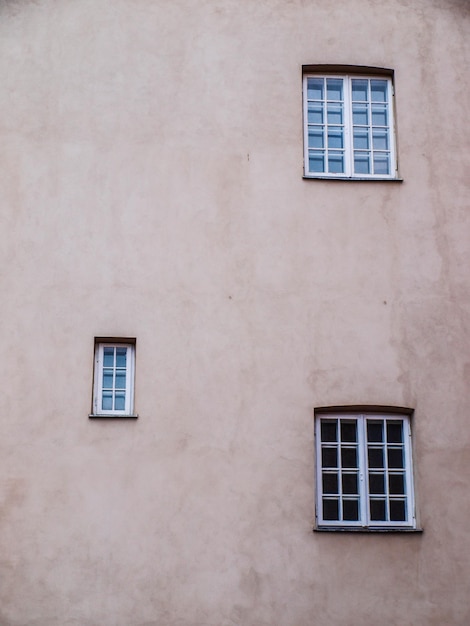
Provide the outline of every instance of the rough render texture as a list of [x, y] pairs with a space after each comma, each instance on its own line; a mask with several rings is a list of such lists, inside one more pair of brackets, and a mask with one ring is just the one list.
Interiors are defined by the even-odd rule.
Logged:
[[[0, 418], [0, 626], [467, 626], [469, 622], [469, 441], [470, 369], [469, 226], [469, 3], [443, 0], [260, 1], [236, 0], [0, 0], [0, 295], [1, 301]], [[313, 407], [363, 403], [414, 407], [415, 473], [422, 535], [314, 534]], [[325, 182], [302, 180], [301, 65], [311, 63], [345, 63], [394, 68], [401, 184]], [[136, 422], [90, 422], [94, 336], [137, 337]]]

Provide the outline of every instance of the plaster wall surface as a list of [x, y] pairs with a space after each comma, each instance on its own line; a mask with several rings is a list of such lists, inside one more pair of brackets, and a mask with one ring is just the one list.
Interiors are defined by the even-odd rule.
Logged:
[[[455, 0], [352, 0], [338, 4], [325, 0], [203, 0], [0, 0], [0, 381], [0, 626], [469, 626], [469, 586], [470, 356], [469, 123], [470, 4]], [[415, 476], [419, 521], [425, 533], [405, 535], [314, 533], [313, 407], [359, 404], [413, 407]], [[301, 65], [319, 62], [393, 68], [401, 183], [303, 180]], [[95, 336], [136, 337], [136, 421], [90, 421]]]

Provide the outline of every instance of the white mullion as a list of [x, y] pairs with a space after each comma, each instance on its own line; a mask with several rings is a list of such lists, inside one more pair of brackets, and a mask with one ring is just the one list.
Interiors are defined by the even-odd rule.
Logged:
[[388, 419], [383, 419], [384, 445], [384, 453], [385, 489], [386, 511], [386, 522], [390, 522], [390, 504], [389, 481], [388, 449], [388, 444], [387, 427]]
[[303, 82], [303, 101], [304, 129], [304, 175], [310, 174], [309, 161], [308, 131], [309, 130], [308, 121], [308, 80], [309, 76], [305, 74]]
[[344, 524], [343, 507], [343, 499], [342, 476], [342, 450], [341, 427], [341, 418], [337, 418], [337, 431], [338, 435], [337, 440], [337, 456], [338, 478], [339, 509], [339, 521]]
[[390, 176], [396, 177], [397, 173], [396, 143], [394, 120], [395, 115], [394, 104], [394, 93], [392, 81], [388, 79], [387, 83], [388, 109], [388, 124], [389, 132], [388, 136], [389, 144], [390, 172]]
[[410, 419], [403, 420], [403, 428], [404, 450], [405, 457], [404, 461], [405, 465], [405, 473], [406, 521], [408, 525], [415, 523], [415, 517], [414, 488], [412, 470], [412, 460], [411, 437], [411, 428]]
[[367, 457], [367, 453], [366, 420], [366, 416], [360, 414], [357, 424], [358, 438], [359, 476], [360, 513], [360, 522], [362, 526], [367, 526], [370, 522], [370, 511], [368, 493], [369, 495], [369, 481]]

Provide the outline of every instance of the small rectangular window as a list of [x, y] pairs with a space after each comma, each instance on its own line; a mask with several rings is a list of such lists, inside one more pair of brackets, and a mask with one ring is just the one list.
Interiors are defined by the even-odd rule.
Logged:
[[315, 428], [317, 468], [317, 528], [326, 527], [376, 529], [398, 529], [415, 528], [411, 443], [410, 415], [398, 413], [342, 413], [316, 412]]
[[310, 177], [333, 178], [366, 178], [377, 179], [396, 178], [397, 174], [394, 136], [393, 109], [392, 97], [393, 93], [391, 77], [385, 76], [337, 75], [305, 74], [303, 91], [304, 95], [304, 150], [305, 176]]
[[97, 416], [133, 416], [134, 378], [135, 356], [135, 342], [107, 342], [95, 341], [94, 383], [93, 404], [93, 414]]

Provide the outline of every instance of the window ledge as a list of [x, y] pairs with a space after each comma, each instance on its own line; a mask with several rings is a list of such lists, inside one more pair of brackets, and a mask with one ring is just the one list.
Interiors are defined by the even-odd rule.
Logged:
[[401, 183], [405, 182], [403, 178], [375, 177], [342, 177], [307, 175], [302, 175], [304, 180], [340, 181], [342, 182], [346, 181], [351, 182], [376, 182]]
[[138, 419], [138, 414], [128, 414], [130, 415], [124, 414], [90, 414], [88, 415], [89, 419], [115, 419], [119, 420], [124, 419]]
[[353, 528], [355, 527], [314, 527], [313, 532], [360, 533], [366, 534], [381, 533], [391, 533], [395, 534], [412, 533], [422, 534], [425, 530], [421, 528], [392, 527], [389, 528], [385, 527], [380, 528], [376, 527], [369, 528], [361, 527]]

